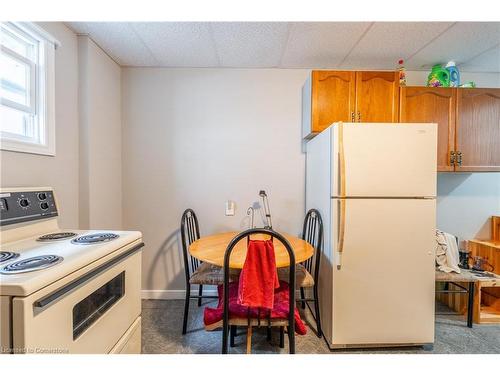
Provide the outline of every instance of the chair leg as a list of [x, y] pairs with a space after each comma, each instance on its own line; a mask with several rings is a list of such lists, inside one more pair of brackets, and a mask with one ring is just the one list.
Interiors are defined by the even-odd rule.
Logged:
[[302, 298], [301, 305], [302, 309], [305, 309], [306, 305], [305, 300], [305, 293], [304, 288], [301, 287], [300, 290], [301, 300]]
[[237, 326], [232, 325], [231, 327], [230, 325], [230, 347], [234, 347], [235, 345], [235, 339]]
[[295, 333], [293, 329], [290, 329], [290, 327], [288, 327], [289, 345], [289, 354], [295, 354]]
[[279, 344], [280, 348], [284, 348], [284, 328], [282, 325], [280, 328], [280, 340]]
[[202, 297], [201, 299], [203, 289], [203, 285], [199, 285], [198, 300], [198, 307], [200, 307], [202, 302]]
[[474, 282], [469, 282], [468, 295], [468, 300], [467, 321], [467, 327], [472, 328], [473, 324], [473, 320], [474, 302]]
[[272, 330], [271, 326], [268, 326], [267, 329], [267, 341], [269, 341], [269, 343], [272, 339]]
[[228, 352], [228, 343], [229, 327], [223, 324], [222, 343], [222, 354], [227, 354]]
[[187, 284], [185, 300], [184, 314], [183, 319], [183, 323], [182, 334], [185, 335], [187, 330], [187, 324], [189, 308], [190, 298], [190, 291], [191, 285], [189, 284]]
[[252, 327], [250, 324], [247, 329], [247, 343], [246, 352], [247, 354], [251, 354], [251, 349], [252, 331]]
[[314, 286], [313, 290], [314, 296], [315, 313], [315, 317], [317, 328], [317, 337], [322, 337], [322, 332], [320, 314], [319, 301], [319, 297], [318, 293], [317, 286]]

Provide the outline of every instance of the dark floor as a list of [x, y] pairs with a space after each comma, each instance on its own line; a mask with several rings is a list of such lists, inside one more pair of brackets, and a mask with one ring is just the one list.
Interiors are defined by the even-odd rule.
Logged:
[[[221, 347], [221, 331], [208, 332], [204, 330], [202, 317], [204, 306], [214, 306], [214, 302], [204, 303], [202, 307], [198, 307], [195, 300], [191, 301], [190, 314], [187, 334], [183, 336], [181, 332], [184, 300], [142, 300], [142, 353], [170, 354], [177, 353], [220, 353]], [[471, 329], [466, 327], [462, 317], [450, 315], [436, 315], [436, 337], [434, 345], [393, 349], [337, 350], [332, 353], [437, 353], [441, 354], [484, 353], [500, 354], [500, 324], [492, 325], [476, 325]], [[331, 353], [323, 338], [318, 338], [310, 328], [306, 336], [296, 336], [296, 353], [309, 354]], [[285, 349], [280, 349], [278, 344], [279, 334], [274, 332], [272, 344], [266, 341], [266, 328], [261, 328], [252, 335], [252, 353], [288, 353], [287, 341], [285, 337]], [[236, 337], [236, 347], [230, 349], [230, 353], [244, 353], [246, 349], [246, 334]], [[310, 315], [301, 310], [301, 314], [308, 319]], [[439, 310], [445, 310], [441, 305]]]

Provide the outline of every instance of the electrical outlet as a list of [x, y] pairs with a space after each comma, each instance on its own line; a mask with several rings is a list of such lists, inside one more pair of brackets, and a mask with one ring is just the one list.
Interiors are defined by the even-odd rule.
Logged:
[[235, 202], [230, 200], [227, 200], [225, 204], [225, 215], [228, 216], [234, 216], [235, 212]]

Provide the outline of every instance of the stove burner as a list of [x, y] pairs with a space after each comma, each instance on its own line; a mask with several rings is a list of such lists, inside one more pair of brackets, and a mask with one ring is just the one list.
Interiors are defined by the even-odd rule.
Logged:
[[78, 234], [71, 232], [60, 232], [56, 233], [52, 233], [44, 235], [38, 238], [37, 241], [44, 242], [60, 240], [76, 236]]
[[0, 274], [13, 274], [29, 272], [35, 271], [50, 267], [60, 263], [64, 258], [59, 256], [53, 255], [43, 255], [41, 256], [37, 256], [20, 260], [9, 264], [0, 269]]
[[0, 264], [17, 258], [19, 255], [20, 254], [8, 251], [0, 251]]
[[117, 234], [111, 233], [96, 233], [92, 234], [80, 236], [70, 241], [74, 244], [91, 244], [113, 240], [119, 237]]

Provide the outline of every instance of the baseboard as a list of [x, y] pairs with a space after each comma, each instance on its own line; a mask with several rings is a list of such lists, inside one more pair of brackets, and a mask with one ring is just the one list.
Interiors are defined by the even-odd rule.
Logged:
[[[179, 299], [184, 299], [186, 291], [182, 289], [180, 290], [175, 290], [169, 289], [171, 290], [141, 290], [141, 298], [144, 299], [172, 300]], [[204, 295], [213, 296], [217, 296], [217, 291], [214, 287], [210, 286], [204, 286], [203, 293]], [[194, 296], [198, 294], [198, 288], [191, 290], [191, 295]]]

